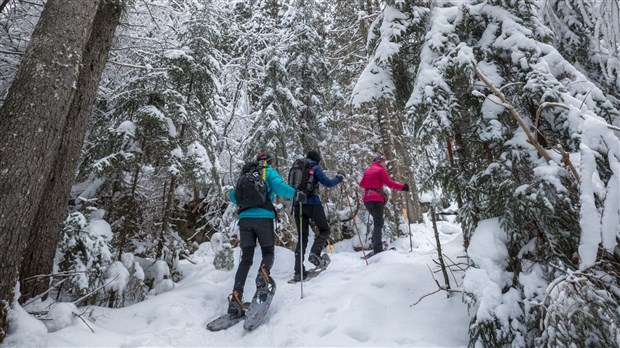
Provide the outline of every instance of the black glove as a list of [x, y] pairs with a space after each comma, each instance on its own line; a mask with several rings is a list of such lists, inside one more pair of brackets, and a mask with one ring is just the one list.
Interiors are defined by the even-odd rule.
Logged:
[[307, 201], [307, 197], [305, 193], [301, 191], [296, 191], [294, 198], [294, 200], [303, 204], [305, 204]]
[[341, 181], [343, 181], [346, 175], [345, 174], [343, 171], [339, 170], [337, 173], [336, 177], [340, 178]]
[[406, 182], [403, 186], [402, 191], [409, 191], [409, 186]]

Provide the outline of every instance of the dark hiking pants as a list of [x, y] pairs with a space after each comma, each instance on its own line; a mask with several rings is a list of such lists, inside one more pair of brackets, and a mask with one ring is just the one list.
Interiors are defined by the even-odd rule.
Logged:
[[[302, 205], [302, 224], [301, 229], [302, 233], [301, 240], [303, 243], [303, 249], [300, 253], [300, 243], [298, 242], [295, 251], [295, 265], [294, 270], [296, 274], [301, 274], [300, 270], [302, 263], [300, 259], [300, 254], [304, 257], [307, 245], [309, 234], [309, 221], [312, 220], [314, 224], [318, 229], [319, 233], [315, 238], [312, 246], [310, 252], [319, 255], [325, 246], [328, 238], [330, 230], [324, 210], [322, 205], [318, 204], [314, 205]], [[299, 223], [300, 225], [299, 205], [298, 204], [294, 206], [294, 213], [293, 215], [298, 233], [300, 229]]]
[[242, 256], [235, 276], [235, 280], [233, 290], [238, 292], [241, 298], [243, 294], [244, 286], [250, 269], [253, 263], [254, 252], [257, 238], [261, 247], [262, 257], [261, 265], [269, 274], [274, 262], [274, 247], [275, 243], [274, 234], [274, 222], [272, 218], [241, 218], [238, 223], [240, 235], [240, 245]]
[[382, 235], [382, 230], [384, 223], [384, 203], [375, 201], [365, 202], [364, 204], [367, 210], [373, 218], [373, 228], [372, 239], [373, 249], [375, 253], [383, 252]]

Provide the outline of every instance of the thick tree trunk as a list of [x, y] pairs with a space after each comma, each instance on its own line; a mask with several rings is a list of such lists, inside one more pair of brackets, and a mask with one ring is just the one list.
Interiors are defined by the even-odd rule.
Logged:
[[[67, 201], [73, 182], [85, 134], [87, 122], [95, 100], [101, 76], [107, 61], [108, 53], [114, 37], [114, 33], [119, 21], [122, 10], [120, 5], [115, 1], [104, 1], [98, 8], [89, 41], [85, 47], [75, 96], [70, 107], [65, 128], [59, 150], [53, 166], [53, 170], [46, 187], [43, 200], [39, 206], [29, 238], [28, 247], [25, 253], [21, 268], [20, 278], [24, 279], [35, 275], [51, 273], [55, 251], [66, 213]], [[47, 291], [49, 278], [45, 278], [40, 283], [22, 283], [23, 300]]]
[[[44, 195], [45, 187], [51, 174], [56, 152], [64, 129], [69, 108], [74, 95], [83, 51], [88, 39], [99, 0], [83, 0], [77, 1], [49, 0], [36, 27], [13, 84], [0, 111], [0, 201], [0, 246], [3, 250], [0, 254], [0, 301], [11, 301], [10, 294], [18, 278], [18, 271], [35, 215]], [[4, 322], [6, 311], [5, 304], [0, 304], [0, 323]], [[5, 328], [0, 328], [0, 342], [6, 334]]]
[[1, 1], [0, 2], [0, 13], [2, 13], [4, 9], [8, 4], [10, 0], [3, 0]]
[[408, 183], [410, 187], [410, 193], [405, 193], [411, 196], [411, 202], [410, 211], [407, 212], [411, 223], [423, 223], [423, 214], [419, 197], [419, 194], [417, 186], [417, 183], [414, 172], [408, 172], [407, 177], [409, 178]]

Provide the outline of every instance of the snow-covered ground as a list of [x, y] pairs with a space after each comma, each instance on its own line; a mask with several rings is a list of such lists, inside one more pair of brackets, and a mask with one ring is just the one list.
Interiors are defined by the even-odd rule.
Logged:
[[[398, 239], [392, 245], [398, 250], [385, 252], [370, 259], [368, 267], [360, 257], [363, 253], [352, 251], [351, 240], [338, 243], [331, 255], [332, 262], [328, 269], [316, 278], [304, 284], [304, 297], [300, 299], [300, 284], [287, 284], [293, 273], [294, 254], [289, 250], [277, 247], [275, 264], [272, 273], [278, 288], [265, 322], [253, 332], [244, 331], [242, 323], [221, 332], [210, 332], [205, 329], [206, 323], [224, 313], [227, 307], [226, 298], [231, 289], [236, 268], [230, 271], [216, 271], [212, 263], [214, 255], [207, 242], [194, 256], [195, 264], [183, 263], [184, 277], [173, 290], [150, 298], [145, 301], [122, 309], [92, 308], [94, 322], [85, 323], [78, 319], [64, 329], [51, 333], [36, 334], [39, 330], [28, 330], [28, 321], [22, 319], [22, 329], [14, 333], [4, 342], [22, 346], [31, 346], [43, 343], [50, 347], [198, 347], [241, 347], [341, 346], [358, 347], [364, 346], [439, 347], [462, 347], [467, 345], [468, 313], [459, 293], [448, 298], [444, 291], [425, 298], [416, 306], [410, 306], [423, 296], [436, 290], [437, 286], [428, 268], [437, 269], [432, 260], [436, 255], [432, 230], [424, 225], [412, 225], [414, 249], [411, 253], [409, 237]], [[461, 232], [454, 224], [440, 223], [442, 247], [447, 255], [456, 261], [456, 256], [462, 254]], [[250, 300], [255, 288], [253, 282], [261, 255], [257, 249], [254, 265], [247, 280], [245, 300]], [[239, 260], [238, 247], [235, 251], [235, 260]], [[441, 275], [435, 274], [436, 278], [443, 284]], [[461, 275], [456, 273], [456, 279], [461, 283]], [[455, 287], [453, 277], [450, 284]]]

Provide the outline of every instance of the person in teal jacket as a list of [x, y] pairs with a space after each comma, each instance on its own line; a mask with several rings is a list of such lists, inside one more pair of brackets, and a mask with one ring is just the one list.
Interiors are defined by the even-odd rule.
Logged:
[[[253, 258], [257, 238], [261, 246], [262, 260], [256, 280], [257, 289], [267, 286], [269, 279], [269, 274], [274, 262], [275, 236], [274, 225], [275, 211], [260, 207], [246, 208], [239, 213], [239, 221], [240, 245], [242, 256], [236, 274], [232, 292], [229, 296], [228, 314], [233, 318], [242, 317], [245, 313], [242, 301], [245, 283], [250, 269], [253, 263]], [[277, 171], [271, 167], [272, 157], [268, 152], [258, 153], [256, 160], [265, 168], [264, 176], [269, 199], [272, 203], [276, 195], [286, 198], [293, 198], [298, 201], [306, 202], [306, 195], [285, 183]], [[229, 196], [232, 203], [237, 204], [233, 189]]]

